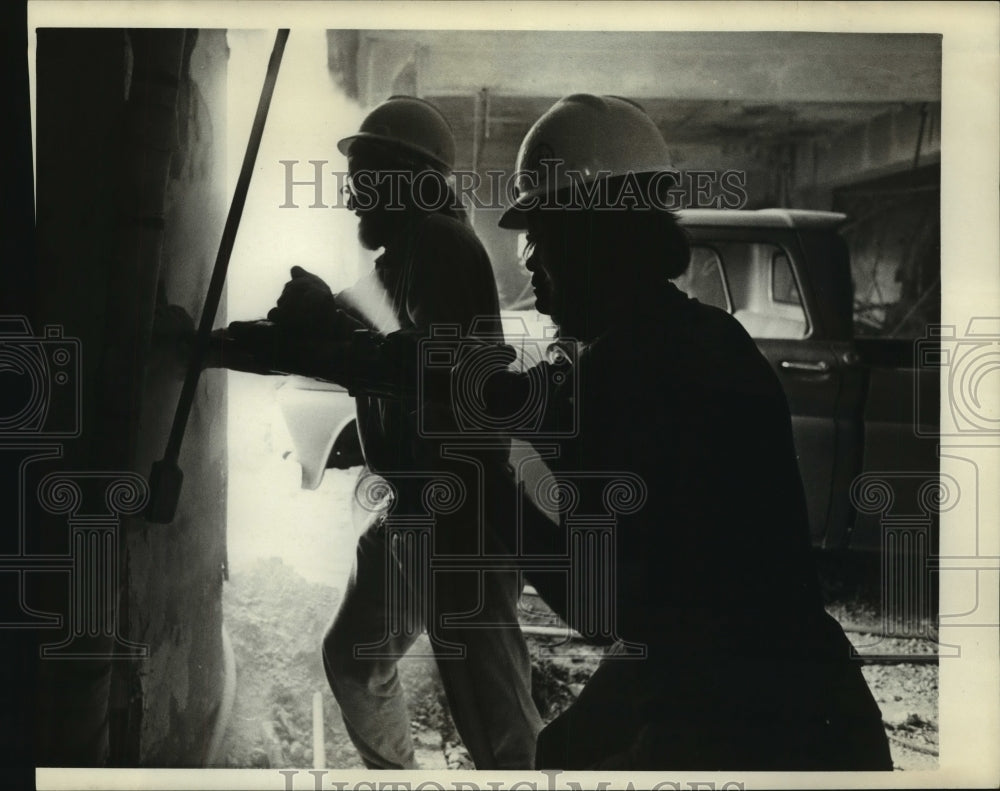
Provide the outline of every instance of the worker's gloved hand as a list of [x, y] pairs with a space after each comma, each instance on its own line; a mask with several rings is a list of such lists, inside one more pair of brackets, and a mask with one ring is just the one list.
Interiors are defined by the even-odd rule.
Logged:
[[332, 291], [322, 279], [298, 266], [293, 266], [290, 271], [291, 279], [285, 285], [275, 307], [267, 315], [268, 320], [293, 333], [308, 333], [314, 336], [333, 337], [337, 334], [338, 324], [345, 314], [338, 315], [338, 307]]

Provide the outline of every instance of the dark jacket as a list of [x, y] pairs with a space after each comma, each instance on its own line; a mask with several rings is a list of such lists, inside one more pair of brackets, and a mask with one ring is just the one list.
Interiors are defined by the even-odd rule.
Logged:
[[[753, 768], [830, 768], [859, 761], [869, 768], [887, 768], [888, 754], [878, 710], [850, 657], [850, 646], [838, 624], [825, 613], [811, 554], [805, 498], [797, 464], [789, 411], [780, 382], [745, 330], [728, 313], [693, 301], [668, 282], [644, 289], [618, 317], [611, 329], [581, 351], [575, 365], [578, 393], [568, 384], [552, 398], [552, 421], [577, 421], [577, 436], [562, 441], [560, 455], [549, 464], [556, 476], [574, 482], [577, 504], [562, 514], [562, 531], [549, 531], [541, 521], [530, 550], [565, 554], [568, 535], [590, 515], [614, 516], [612, 633], [594, 634], [594, 617], [574, 599], [600, 583], [601, 575], [592, 573], [574, 590], [559, 573], [528, 573], [543, 596], [573, 626], [600, 643], [616, 639], [649, 652], [646, 660], [618, 660], [618, 667], [597, 672], [591, 690], [544, 732], [539, 743], [539, 767], [584, 768], [605, 760], [632, 768]], [[617, 499], [607, 485], [617, 478], [639, 491], [638, 500]], [[861, 754], [843, 742], [851, 732], [862, 734]]]

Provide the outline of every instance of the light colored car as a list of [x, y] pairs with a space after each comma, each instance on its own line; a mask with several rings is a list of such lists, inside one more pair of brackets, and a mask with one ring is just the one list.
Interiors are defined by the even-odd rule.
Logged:
[[[320, 486], [326, 469], [334, 468], [343, 469], [364, 464], [363, 456], [357, 432], [355, 402], [344, 387], [333, 383], [297, 376], [291, 376], [279, 387], [277, 399], [294, 445], [295, 458], [302, 468], [301, 488], [313, 490]], [[505, 339], [518, 355], [515, 366], [528, 366], [538, 360], [538, 353], [554, 338], [555, 328], [549, 318], [533, 310], [510, 310], [501, 312]]]
[[325, 470], [332, 467], [345, 468], [362, 464], [363, 460], [357, 430], [354, 398], [341, 385], [292, 375], [278, 389], [277, 399], [293, 442], [295, 456], [302, 469], [301, 487], [312, 490], [318, 488], [322, 481]]

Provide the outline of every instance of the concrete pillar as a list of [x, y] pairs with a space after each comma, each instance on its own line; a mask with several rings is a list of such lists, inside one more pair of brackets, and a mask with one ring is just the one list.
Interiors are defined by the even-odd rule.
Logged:
[[[135, 762], [150, 766], [199, 766], [203, 762], [223, 686], [222, 600], [226, 512], [226, 376], [219, 370], [203, 372], [179, 457], [184, 480], [176, 516], [169, 526], [134, 520], [128, 535], [128, 602], [131, 639], [149, 645], [149, 657], [136, 666], [142, 703], [141, 717], [133, 725]], [[225, 175], [227, 52], [225, 30], [189, 32], [176, 108], [177, 145], [171, 163], [163, 203], [164, 229], [159, 283], [160, 321], [164, 318], [163, 303], [181, 308], [198, 322], [228, 207]], [[168, 344], [152, 353], [142, 394], [142, 418], [137, 450], [137, 466], [145, 475], [163, 452], [184, 375]], [[224, 310], [220, 310], [216, 324], [225, 324]]]
[[[163, 328], [164, 316], [183, 329], [184, 311], [197, 318], [225, 217], [224, 164], [226, 43], [223, 31], [65, 29], [38, 31], [37, 70], [38, 308], [35, 333], [50, 324], [44, 348], [78, 353], [52, 378], [69, 372], [76, 399], [56, 398], [47, 418], [50, 426], [74, 428], [45, 438], [46, 426], [28, 438], [49, 456], [25, 469], [19, 495], [25, 499], [23, 562], [35, 564], [22, 606], [53, 615], [39, 624], [39, 643], [50, 648], [39, 664], [36, 759], [40, 765], [98, 766], [107, 764], [200, 765], [222, 689], [221, 565], [224, 560], [225, 446], [225, 380], [203, 377], [180, 460], [187, 478], [174, 524], [148, 525], [139, 515], [152, 460], [162, 454], [183, 374], [178, 345]], [[92, 497], [95, 481], [119, 480], [135, 484], [122, 502], [119, 484]], [[54, 494], [42, 485], [54, 475], [67, 482]], [[66, 502], [62, 493], [79, 490], [81, 504]], [[41, 553], [51, 568], [38, 567]]]

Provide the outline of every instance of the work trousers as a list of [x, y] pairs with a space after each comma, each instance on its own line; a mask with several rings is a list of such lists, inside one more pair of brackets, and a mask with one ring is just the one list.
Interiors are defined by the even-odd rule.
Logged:
[[[355, 562], [342, 603], [322, 645], [325, 670], [347, 730], [367, 768], [416, 768], [408, 713], [396, 661], [408, 651], [426, 627], [456, 728], [478, 769], [525, 769], [533, 767], [536, 737], [543, 725], [531, 696], [531, 666], [526, 644], [517, 624], [517, 604], [521, 587], [516, 571], [431, 571], [416, 564], [404, 537], [387, 530], [387, 518], [381, 517], [359, 537]], [[448, 617], [462, 616], [462, 625], [448, 625]]]

